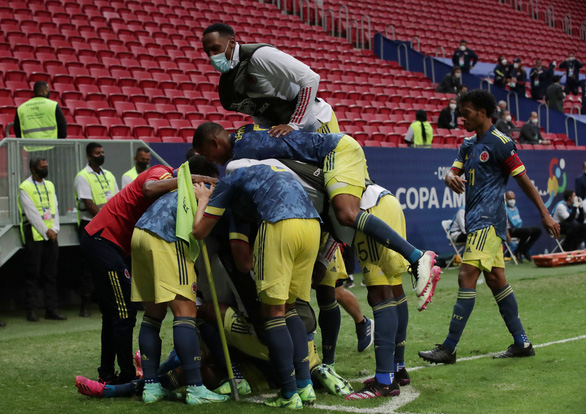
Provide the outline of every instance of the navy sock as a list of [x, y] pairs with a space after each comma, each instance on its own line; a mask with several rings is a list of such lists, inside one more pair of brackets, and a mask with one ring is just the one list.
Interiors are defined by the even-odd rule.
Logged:
[[185, 382], [187, 386], [200, 386], [203, 384], [200, 370], [201, 366], [201, 362], [199, 340], [196, 330], [196, 325], [195, 318], [187, 317], [175, 317], [173, 321], [173, 339], [175, 349], [180, 361], [185, 378]]
[[394, 372], [396, 372], [405, 367], [404, 360], [407, 330], [409, 316], [408, 309], [407, 299], [405, 294], [404, 294], [397, 298], [396, 297], [397, 308], [398, 324], [395, 342], [394, 365], [395, 363]]
[[374, 340], [376, 367], [376, 372], [375, 377], [379, 383], [387, 385], [392, 384], [394, 366], [393, 361], [395, 349], [395, 342], [398, 323], [396, 300], [388, 299], [376, 304], [372, 307], [375, 321]]
[[303, 388], [310, 384], [312, 384], [309, 366], [308, 345], [307, 333], [304, 325], [295, 308], [288, 310], [285, 317], [287, 328], [292, 339], [294, 351], [293, 352], [293, 360], [295, 371], [296, 384], [297, 388]]
[[375, 216], [364, 211], [360, 211], [358, 214], [353, 226], [357, 230], [362, 232], [384, 246], [399, 253], [412, 264], [422, 256], [422, 252], [418, 250], [408, 242], [400, 235], [382, 220]]
[[244, 378], [242, 373], [241, 372], [237, 363], [233, 361], [231, 361], [231, 363], [233, 374], [235, 379], [240, 380]]
[[514, 343], [519, 346], [528, 346], [529, 342], [528, 338], [524, 330], [518, 314], [518, 305], [512, 289], [508, 284], [499, 291], [493, 292], [496, 301], [499, 307], [499, 310], [509, 331], [512, 335], [514, 339]]
[[319, 305], [320, 311], [318, 320], [322, 336], [322, 362], [329, 365], [333, 364], [335, 360], [335, 352], [341, 321], [341, 314], [339, 306], [335, 299], [332, 303], [325, 305]]
[[226, 366], [221, 339], [220, 335], [217, 328], [213, 325], [207, 322], [203, 322], [198, 325], [200, 334], [201, 334], [203, 342], [207, 345], [207, 347], [212, 355], [214, 362], [219, 365], [224, 367]]
[[175, 350], [174, 348], [170, 353], [166, 360], [164, 361], [160, 364], [158, 374], [161, 375], [166, 373], [180, 366], [180, 362]]
[[103, 392], [103, 398], [126, 397], [130, 397], [136, 395], [140, 395], [144, 387], [145, 379], [140, 379], [138, 380], [134, 380], [130, 382], [125, 384], [113, 385], [105, 385]]
[[287, 399], [291, 398], [297, 391], [295, 372], [293, 361], [294, 347], [293, 342], [284, 317], [273, 317], [265, 320], [265, 338], [269, 352], [269, 358], [280, 383], [282, 396]]
[[457, 345], [460, 339], [469, 317], [474, 307], [476, 295], [476, 290], [472, 289], [460, 288], [458, 292], [457, 303], [454, 305], [452, 317], [449, 327], [449, 332], [447, 338], [442, 345], [452, 352], [454, 352]]
[[161, 354], [161, 340], [159, 335], [162, 321], [144, 315], [139, 334], [139, 346], [141, 353], [141, 360], [144, 378], [147, 383], [154, 383], [159, 382], [158, 377], [158, 372]]

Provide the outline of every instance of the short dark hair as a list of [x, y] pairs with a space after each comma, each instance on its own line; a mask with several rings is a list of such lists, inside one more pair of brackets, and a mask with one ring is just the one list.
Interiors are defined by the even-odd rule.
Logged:
[[195, 149], [203, 147], [206, 143], [210, 141], [211, 137], [224, 127], [216, 123], [212, 122], [205, 122], [199, 126], [196, 130], [194, 134], [192, 145]]
[[144, 146], [141, 146], [136, 149], [135, 156], [138, 156], [139, 152], [149, 153], [151, 152], [149, 148]]
[[563, 194], [563, 198], [565, 202], [566, 201], [570, 199], [571, 197], [575, 192], [574, 190], [570, 189], [566, 189]]
[[39, 165], [40, 162], [45, 161], [46, 161], [46, 158], [42, 157], [34, 157], [29, 160], [29, 169], [31, 170], [35, 168]]
[[219, 171], [216, 165], [207, 161], [205, 157], [201, 155], [197, 154], [188, 159], [189, 167], [191, 174], [195, 174], [207, 176], [212, 177], [219, 177]]
[[460, 45], [462, 43], [466, 43], [467, 45], [467, 41], [464, 39], [463, 38], [460, 42]]
[[479, 110], [484, 109], [486, 112], [486, 116], [489, 117], [495, 112], [496, 108], [496, 103], [493, 95], [489, 91], [478, 89], [467, 92], [463, 92], [458, 98], [458, 105], [460, 108], [466, 103], [470, 103], [475, 110]]
[[42, 96], [43, 93], [46, 88], [49, 88], [48, 83], [44, 81], [36, 81], [33, 87], [33, 92], [35, 96]]
[[454, 66], [451, 71], [451, 75], [453, 75], [458, 71], [462, 72], [461, 71], [461, 68], [457, 66]]
[[203, 37], [209, 33], [218, 32], [220, 35], [234, 37], [235, 33], [233, 28], [227, 24], [223, 23], [213, 23], [206, 28], [203, 33]]
[[559, 75], [555, 75], [552, 77], [552, 81], [555, 83], [559, 82], [560, 81], [562, 77]]
[[192, 147], [187, 150], [185, 159], [188, 160], [195, 155], [198, 155], [197, 151]]
[[96, 142], [91, 142], [87, 144], [86, 149], [86, 154], [87, 156], [91, 155], [94, 149], [97, 148], [101, 148], [103, 147], [100, 143]]

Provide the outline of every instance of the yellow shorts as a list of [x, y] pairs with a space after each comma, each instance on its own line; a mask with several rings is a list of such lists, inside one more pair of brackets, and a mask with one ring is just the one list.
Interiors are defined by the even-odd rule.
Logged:
[[322, 133], [337, 133], [341, 132], [339, 126], [336, 115], [335, 114], [333, 110], [332, 110], [330, 122], [322, 123], [322, 126], [315, 132]]
[[504, 262], [502, 246], [502, 239], [496, 235], [494, 227], [490, 226], [467, 235], [464, 255], [461, 261], [475, 267], [481, 270], [490, 272], [493, 267], [504, 268]]
[[294, 302], [297, 297], [309, 303], [313, 269], [317, 256], [320, 240], [320, 225], [318, 219], [289, 219], [273, 223], [263, 221], [260, 225], [254, 247], [254, 267], [257, 292], [262, 302], [267, 304], [274, 305]]
[[132, 266], [131, 297], [132, 302], [146, 302], [165, 303], [174, 300], [176, 296], [180, 295], [194, 302], [196, 301], [197, 280], [193, 262], [190, 258], [189, 246], [181, 241], [170, 243], [155, 235], [143, 229], [135, 228], [131, 239]]
[[365, 180], [369, 178], [365, 156], [361, 146], [350, 136], [344, 135], [340, 140], [335, 148], [326, 156], [324, 163], [324, 181], [326, 184], [326, 190], [330, 199], [339, 194], [349, 194], [361, 198], [363, 192], [365, 188]]
[[343, 258], [341, 252], [340, 248], [338, 247], [330, 264], [323, 279], [319, 285], [322, 286], [336, 287], [336, 282], [341, 279], [347, 279], [348, 277]]
[[[402, 273], [407, 271], [408, 263], [400, 254], [381, 245], [361, 232], [356, 232], [354, 243], [354, 248], [362, 269], [364, 282], [367, 286], [386, 285], [396, 286], [402, 284]], [[404, 238], [406, 238], [406, 229], [405, 218], [399, 202], [393, 195], [385, 195], [379, 200], [378, 204], [366, 211], [382, 220]]]
[[268, 361], [269, 357], [268, 348], [260, 342], [248, 320], [243, 316], [230, 307], [226, 310], [224, 320], [224, 329], [227, 341], [229, 345], [252, 357]]

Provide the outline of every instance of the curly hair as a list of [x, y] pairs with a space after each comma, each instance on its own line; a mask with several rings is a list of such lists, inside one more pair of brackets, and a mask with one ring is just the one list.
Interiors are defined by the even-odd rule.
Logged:
[[475, 110], [479, 111], [484, 109], [488, 118], [495, 112], [496, 108], [496, 102], [493, 95], [489, 92], [485, 90], [480, 89], [476, 89], [471, 91], [463, 93], [458, 97], [458, 106], [461, 107], [466, 103], [470, 103]]

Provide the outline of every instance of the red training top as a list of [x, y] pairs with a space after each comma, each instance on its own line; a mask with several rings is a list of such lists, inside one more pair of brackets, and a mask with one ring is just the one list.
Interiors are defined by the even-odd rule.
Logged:
[[155, 200], [145, 198], [142, 191], [143, 184], [148, 181], [168, 179], [173, 177], [173, 168], [158, 165], [152, 167], [148, 170], [138, 175], [136, 179], [125, 187], [106, 203], [98, 213], [85, 228], [86, 232], [91, 236], [103, 229], [101, 236], [121, 247], [125, 255], [130, 255], [131, 247], [131, 238], [135, 225], [142, 215]]

